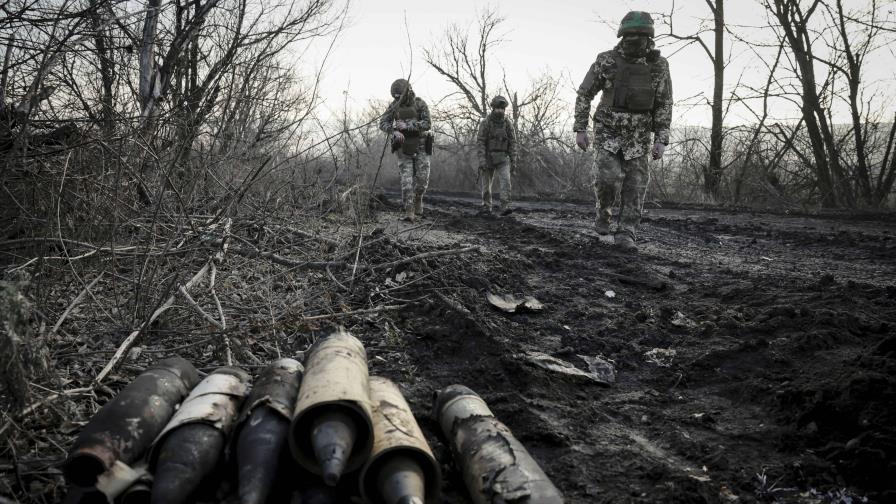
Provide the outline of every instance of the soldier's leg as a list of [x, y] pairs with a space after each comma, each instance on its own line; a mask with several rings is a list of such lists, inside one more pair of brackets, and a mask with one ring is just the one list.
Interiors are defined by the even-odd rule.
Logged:
[[612, 153], [604, 149], [597, 148], [595, 154], [592, 170], [592, 181], [595, 195], [596, 225], [601, 232], [609, 232], [610, 219], [612, 215], [610, 209], [615, 201], [621, 187], [624, 175], [622, 169], [621, 155], [617, 153]]
[[624, 179], [621, 192], [620, 223], [620, 229], [630, 232], [634, 237], [640, 222], [644, 197], [649, 179], [648, 162], [648, 156], [646, 155], [623, 162]]
[[399, 151], [397, 154], [400, 177], [400, 181], [402, 196], [402, 203], [403, 211], [406, 213], [413, 208], [414, 182], [414, 158]]
[[509, 209], [511, 201], [511, 177], [510, 160], [508, 159], [499, 164], [496, 168], [499, 182], [500, 192], [500, 205], [502, 211]]
[[490, 211], [492, 204], [492, 186], [494, 174], [494, 169], [490, 166], [486, 166], [480, 170], [480, 181], [482, 197], [482, 202], [483, 210]]
[[415, 211], [418, 215], [422, 215], [423, 208], [422, 205], [422, 199], [428, 187], [430, 172], [430, 158], [421, 147], [416, 156], [416, 169], [414, 175], [414, 203]]

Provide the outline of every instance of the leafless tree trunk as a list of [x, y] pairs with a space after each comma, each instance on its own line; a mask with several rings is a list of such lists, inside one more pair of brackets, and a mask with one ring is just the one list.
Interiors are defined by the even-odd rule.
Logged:
[[773, 14], [778, 21], [783, 33], [783, 42], [788, 45], [796, 65], [794, 69], [801, 83], [802, 97], [802, 114], [811, 144], [814, 161], [814, 167], [823, 206], [832, 207], [842, 203], [851, 204], [853, 199], [845, 184], [845, 178], [839, 159], [836, 142], [826, 112], [825, 107], [822, 103], [816, 78], [815, 56], [812, 45], [815, 39], [809, 29], [809, 22], [821, 4], [821, 0], [813, 0], [805, 10], [799, 1], [791, 0], [766, 0], [766, 6]]

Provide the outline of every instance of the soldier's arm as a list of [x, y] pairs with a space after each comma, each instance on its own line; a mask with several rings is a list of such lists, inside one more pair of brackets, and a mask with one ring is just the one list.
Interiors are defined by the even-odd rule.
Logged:
[[602, 74], [601, 69], [601, 58], [599, 58], [592, 64], [577, 91], [574, 114], [575, 118], [573, 127], [574, 131], [585, 131], [588, 125], [591, 105], [592, 101], [596, 95], [603, 87], [605, 82], [605, 78]]
[[386, 133], [392, 133], [393, 129], [394, 109], [394, 103], [388, 107], [384, 114], [380, 117], [379, 124], [379, 129]]
[[480, 168], [487, 165], [486, 155], [488, 130], [487, 125], [487, 119], [484, 119], [480, 122], [476, 139], [476, 146], [477, 158]]
[[428, 106], [424, 100], [420, 98], [415, 98], [415, 105], [418, 117], [416, 120], [409, 120], [405, 121], [408, 125], [408, 131], [410, 131], [422, 133], [431, 129], [431, 118]]
[[667, 61], [664, 59], [659, 63], [663, 65], [661, 78], [657, 90], [656, 98], [653, 113], [654, 142], [656, 142], [668, 145], [670, 138], [670, 130], [673, 104], [672, 85]]

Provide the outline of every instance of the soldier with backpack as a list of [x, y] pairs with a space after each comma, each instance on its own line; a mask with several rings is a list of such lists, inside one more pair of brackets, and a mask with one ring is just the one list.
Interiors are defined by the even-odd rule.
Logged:
[[516, 144], [512, 125], [505, 115], [505, 111], [508, 104], [507, 99], [502, 96], [495, 96], [491, 102], [491, 113], [480, 122], [477, 138], [477, 154], [479, 166], [482, 195], [482, 206], [479, 214], [488, 215], [492, 214], [492, 190], [493, 178], [497, 175], [500, 194], [500, 200], [499, 211], [501, 215], [509, 215], [512, 211], [511, 204], [511, 172], [515, 170], [515, 150]]
[[416, 96], [407, 79], [397, 79], [392, 84], [390, 90], [393, 101], [380, 119], [379, 128], [390, 136], [392, 151], [397, 156], [401, 182], [403, 209], [403, 220], [413, 221], [418, 217], [422, 217], [423, 209], [422, 199], [429, 183], [430, 167], [430, 156], [432, 152], [431, 118], [428, 106], [424, 100]]

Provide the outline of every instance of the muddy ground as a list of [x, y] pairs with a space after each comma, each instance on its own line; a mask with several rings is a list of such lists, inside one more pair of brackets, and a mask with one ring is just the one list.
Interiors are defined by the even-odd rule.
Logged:
[[[444, 467], [443, 503], [470, 502], [429, 413], [433, 390], [458, 382], [478, 391], [531, 452], [571, 503], [646, 502], [896, 502], [896, 219], [892, 216], [819, 216], [710, 209], [650, 208], [643, 221], [638, 254], [624, 254], [591, 230], [588, 204], [522, 202], [512, 217], [477, 217], [475, 199], [431, 194], [425, 219], [413, 226], [398, 222], [394, 196], [375, 209], [367, 237], [395, 236], [358, 255], [371, 263], [437, 250], [479, 245], [480, 252], [414, 261], [352, 282], [340, 277], [345, 310], [400, 304], [402, 309], [338, 319], [367, 345], [372, 372], [398, 381]], [[75, 408], [73, 421], [48, 425], [32, 419], [16, 438], [18, 469], [13, 475], [10, 453], [0, 456], [7, 490], [25, 502], [60, 502], [58, 466], [67, 446], [91, 410]], [[314, 337], [326, 332], [328, 324], [269, 316], [287, 331], [252, 331], [241, 344], [251, 350], [250, 370], [266, 355], [300, 355]], [[609, 386], [536, 367], [520, 356], [527, 352], [543, 352], [588, 371], [584, 357], [600, 357], [614, 364], [618, 377]], [[162, 339], [143, 344], [147, 352], [121, 374], [120, 387], [152, 356], [153, 345], [175, 349], [208, 372], [220, 363], [220, 353]], [[532, 295], [547, 306], [542, 312], [506, 314], [486, 302], [487, 292]], [[124, 336], [121, 332], [54, 356], [56, 367], [69, 369], [84, 361], [85, 349], [107, 356]], [[98, 357], [84, 373], [87, 381], [107, 359]], [[66, 387], [83, 385], [74, 377]]]

